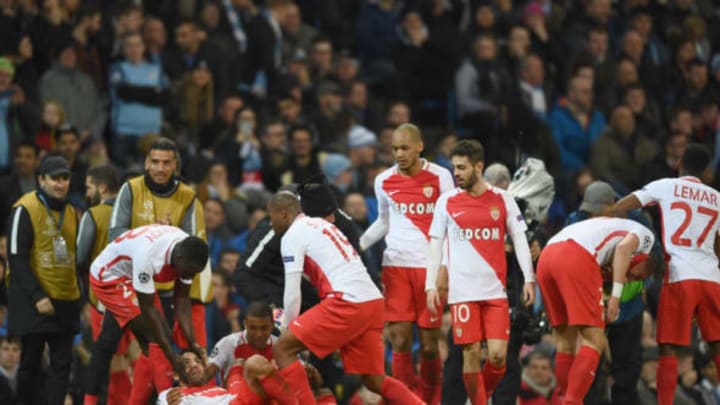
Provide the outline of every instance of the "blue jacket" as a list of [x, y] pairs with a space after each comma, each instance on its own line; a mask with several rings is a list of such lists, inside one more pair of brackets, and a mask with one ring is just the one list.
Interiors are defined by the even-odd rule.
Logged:
[[357, 39], [360, 56], [366, 61], [373, 61], [379, 59], [390, 59], [392, 48], [399, 39], [397, 28], [398, 20], [398, 13], [394, 10], [384, 11], [376, 4], [368, 2], [360, 10], [357, 22]]
[[589, 159], [589, 153], [591, 145], [600, 134], [606, 126], [606, 121], [602, 113], [594, 109], [587, 129], [581, 125], [566, 106], [557, 105], [551, 112], [548, 119], [548, 123], [552, 130], [553, 135], [560, 150], [562, 166], [564, 170], [574, 171], [586, 166]]
[[144, 61], [136, 65], [123, 60], [112, 64], [110, 75], [110, 85], [112, 104], [111, 128], [114, 134], [141, 136], [151, 133], [159, 134], [162, 123], [162, 107], [135, 101], [128, 101], [118, 96], [118, 88], [122, 85], [139, 86], [149, 88], [164, 89], [168, 88], [168, 82], [159, 63]]

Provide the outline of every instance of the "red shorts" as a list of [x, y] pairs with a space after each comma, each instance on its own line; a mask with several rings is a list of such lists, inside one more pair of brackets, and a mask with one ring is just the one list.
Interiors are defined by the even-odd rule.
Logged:
[[336, 298], [326, 298], [291, 322], [289, 327], [293, 334], [311, 351], [321, 359], [339, 349], [341, 354], [345, 372], [349, 374], [383, 375], [385, 371], [384, 363], [383, 322], [384, 305], [382, 298], [362, 303], [352, 303]]
[[550, 322], [553, 327], [561, 325], [605, 327], [604, 308], [602, 288], [603, 283], [600, 267], [592, 256], [584, 249], [574, 241], [564, 241], [547, 246], [541, 253], [537, 267], [537, 277], [543, 300]]
[[664, 283], [661, 290], [657, 316], [657, 343], [685, 346], [690, 344], [691, 323], [695, 316], [701, 332], [703, 339], [708, 342], [720, 341], [720, 284], [714, 282], [702, 280], [687, 280], [673, 283]]
[[106, 308], [106, 310], [111, 312], [116, 319], [119, 325], [123, 328], [133, 319], [141, 314], [141, 312], [135, 290], [132, 286], [132, 280], [128, 279], [124, 277], [119, 279], [106, 282], [101, 282], [90, 276], [90, 282], [92, 290], [97, 298]]
[[[207, 348], [207, 340], [205, 311], [206, 311], [205, 305], [201, 303], [193, 303], [191, 307], [192, 326], [196, 342], [203, 348]], [[173, 340], [182, 350], [188, 348], [188, 343], [176, 319], [173, 326]]]
[[[442, 321], [442, 316], [433, 316], [427, 308], [425, 288], [426, 269], [419, 268], [384, 266], [382, 270], [382, 281], [384, 286], [385, 306], [385, 322], [416, 322], [419, 328], [440, 328]], [[443, 314], [444, 302], [438, 307], [438, 313]]]
[[[91, 305], [90, 314], [92, 338], [96, 341], [101, 331], [103, 318], [104, 318], [104, 313], [100, 312], [98, 309]], [[129, 347], [131, 343], [135, 338], [130, 330], [126, 329], [118, 345], [115, 355], [123, 355], [127, 354]]]
[[459, 345], [470, 344], [490, 339], [508, 340], [510, 331], [509, 303], [506, 298], [450, 304], [451, 311], [454, 343]]

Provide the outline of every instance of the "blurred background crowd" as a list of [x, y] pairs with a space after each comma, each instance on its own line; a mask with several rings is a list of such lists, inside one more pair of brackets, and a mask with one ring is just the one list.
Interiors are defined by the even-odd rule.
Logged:
[[[340, 207], [364, 230], [377, 216], [372, 184], [376, 174], [393, 164], [391, 136], [396, 126], [411, 121], [424, 129], [425, 157], [449, 168], [448, 152], [458, 139], [475, 138], [486, 146], [487, 163], [502, 163], [512, 174], [529, 156], [541, 159], [555, 180], [555, 197], [542, 231], [549, 236], [579, 207], [585, 187], [596, 178], [609, 182], [620, 197], [654, 179], [676, 175], [679, 159], [688, 142], [703, 143], [714, 153], [713, 168], [720, 157], [720, 3], [716, 0], [207, 0], [0, 0], [0, 180], [0, 224], [2, 235], [13, 203], [25, 192], [36, 189], [34, 171], [43, 155], [56, 151], [68, 160], [73, 171], [69, 198], [78, 209], [85, 210], [85, 173], [92, 164], [112, 163], [127, 176], [141, 173], [148, 146], [161, 135], [175, 140], [181, 152], [180, 178], [194, 187], [203, 204], [214, 272], [215, 297], [208, 326], [210, 345], [224, 335], [241, 328], [240, 315], [248, 301], [239, 294], [232, 277], [256, 224], [262, 219], [268, 194], [322, 172], [332, 187]], [[691, 347], [681, 364], [681, 384], [690, 404], [720, 404], [720, 388], [714, 363], [700, 355]], [[553, 381], [551, 358], [536, 350], [526, 357], [521, 403], [533, 404], [534, 392], [551, 402]], [[637, 392], [653, 396], [657, 358], [652, 332], [655, 305], [650, 287], [643, 322], [642, 370]], [[0, 390], [12, 390], [19, 347], [11, 338], [0, 343]], [[77, 339], [77, 363], [85, 364], [91, 339], [85, 333]], [[380, 268], [380, 250], [365, 256], [369, 270], [376, 275]], [[704, 181], [717, 185], [712, 172]]]

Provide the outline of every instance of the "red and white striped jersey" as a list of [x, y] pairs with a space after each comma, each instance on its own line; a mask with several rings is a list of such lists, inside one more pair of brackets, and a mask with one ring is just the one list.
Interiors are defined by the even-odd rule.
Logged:
[[286, 273], [297, 273], [302, 272], [317, 289], [321, 300], [329, 295], [340, 297], [349, 302], [359, 303], [382, 298], [382, 295], [370, 278], [358, 254], [343, 233], [331, 223], [321, 218], [309, 217], [301, 214], [295, 220], [281, 239], [281, 252]]
[[662, 238], [668, 264], [666, 280], [671, 283], [691, 279], [712, 281], [720, 284], [720, 272], [718, 268], [718, 259], [714, 247], [720, 224], [718, 213], [720, 209], [720, 192], [704, 184], [696, 177], [686, 177], [661, 179], [650, 183], [633, 193], [644, 206], [657, 204], [660, 210], [662, 225]]
[[385, 238], [386, 246], [383, 259], [383, 266], [393, 266], [419, 268], [425, 268], [427, 260], [427, 254], [429, 239], [428, 233], [432, 222], [436, 202], [441, 194], [453, 189], [454, 183], [450, 172], [441, 166], [426, 161], [419, 173], [411, 177], [400, 174], [396, 165], [386, 170], [377, 176], [375, 180], [375, 194], [378, 201], [378, 214], [380, 218], [388, 217], [389, 230]]
[[221, 370], [221, 374], [225, 380], [230, 370], [234, 364], [235, 360], [240, 359], [244, 360], [256, 354], [261, 355], [270, 361], [273, 359], [272, 347], [277, 338], [271, 335], [268, 339], [265, 348], [261, 350], [256, 349], [249, 344], [246, 335], [246, 331], [240, 331], [226, 336], [216, 343], [208, 359], [208, 362], [215, 365]]
[[438, 200], [431, 228], [429, 233], [431, 237], [441, 239], [447, 234], [449, 244], [447, 261], [449, 280], [449, 303], [486, 300], [508, 297], [505, 292], [507, 268], [505, 249], [506, 235], [525, 231], [527, 227], [519, 208], [510, 193], [491, 186], [487, 191], [475, 197], [459, 187], [442, 195]]
[[631, 233], [636, 235], [639, 241], [639, 247], [635, 253], [642, 253], [649, 254], [654, 242], [654, 236], [650, 229], [635, 221], [621, 218], [598, 217], [581, 221], [567, 226], [549, 240], [547, 245], [565, 241], [572, 240], [582, 247], [592, 256], [600, 266], [606, 265], [611, 261], [615, 247], [627, 235]]
[[[132, 285], [135, 291], [147, 294], [155, 293], [155, 286], [153, 281], [164, 282], [179, 279], [171, 263], [171, 255], [172, 249], [176, 243], [190, 236], [178, 227], [153, 224], [132, 229], [125, 232], [110, 243], [105, 248], [92, 263], [90, 270], [90, 276], [102, 283], [123, 279], [132, 280]], [[179, 280], [184, 283], [189, 285], [193, 282], [191, 278]]]

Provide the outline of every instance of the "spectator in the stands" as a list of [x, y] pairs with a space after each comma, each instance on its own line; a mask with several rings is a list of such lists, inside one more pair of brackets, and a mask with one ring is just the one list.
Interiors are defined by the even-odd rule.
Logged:
[[[8, 218], [11, 212], [12, 205], [24, 194], [36, 189], [36, 170], [40, 161], [39, 150], [35, 143], [29, 141], [25, 141], [17, 146], [15, 153], [13, 165], [13, 169], [11, 174], [0, 178], [0, 206], [0, 218]], [[6, 234], [6, 221], [0, 221], [0, 234]]]
[[540, 57], [534, 54], [529, 54], [520, 61], [518, 88], [522, 101], [529, 107], [538, 118], [546, 121], [550, 108], [552, 107], [554, 100], [553, 86], [545, 80], [545, 68]]
[[18, 146], [23, 140], [31, 138], [37, 129], [38, 115], [34, 108], [26, 99], [21, 87], [12, 83], [15, 68], [9, 59], [0, 57], [0, 174], [6, 174], [10, 171], [13, 157]]
[[162, 106], [168, 101], [169, 93], [168, 87], [169, 83], [160, 64], [145, 58], [145, 46], [141, 35], [137, 32], [129, 32], [122, 37], [122, 51], [124, 59], [113, 64], [111, 68], [110, 83], [112, 108], [111, 131], [114, 137], [112, 151], [116, 162], [127, 165], [135, 162], [141, 158], [138, 148], [138, 143], [141, 137], [150, 134], [160, 134], [163, 118], [163, 111]]
[[290, 3], [287, 8], [284, 18], [280, 21], [280, 25], [283, 31], [283, 61], [287, 61], [299, 51], [308, 54], [313, 44], [313, 39], [317, 34], [317, 30], [303, 21], [300, 9], [296, 3]]
[[277, 119], [272, 119], [266, 123], [261, 139], [260, 153], [262, 164], [262, 181], [267, 189], [271, 191], [276, 191], [281, 185], [281, 177], [287, 168], [289, 156], [288, 157], [287, 133], [282, 122]]
[[591, 145], [605, 127], [605, 119], [602, 113], [594, 108], [593, 101], [592, 82], [585, 78], [578, 76], [571, 78], [568, 86], [567, 101], [564, 105], [559, 103], [551, 112], [548, 121], [560, 151], [562, 164], [562, 168], [567, 171], [573, 171], [582, 168], [588, 160]]
[[40, 128], [36, 134], [35, 133], [34, 141], [39, 148], [46, 152], [52, 151], [55, 146], [55, 138], [58, 130], [65, 122], [65, 115], [63, 107], [59, 102], [48, 100], [43, 103], [42, 110], [42, 120]]
[[41, 77], [39, 86], [40, 96], [43, 102], [51, 100], [57, 101], [63, 106], [66, 120], [77, 127], [83, 140], [91, 136], [98, 138], [102, 136], [107, 119], [107, 113], [106, 106], [91, 76], [80, 70], [78, 66], [77, 53], [74, 43], [68, 41], [55, 48], [55, 59], [53, 65]]
[[620, 105], [613, 110], [608, 127], [604, 131], [597, 139], [592, 146], [590, 156], [590, 166], [595, 174], [605, 181], [611, 184], [616, 191], [623, 195], [641, 186], [641, 169], [655, 159], [659, 151], [656, 143], [637, 130], [633, 112], [628, 106]]
[[508, 91], [511, 85], [511, 80], [503, 65], [498, 60], [497, 39], [491, 35], [484, 34], [479, 36], [474, 40], [470, 57], [463, 62], [457, 72], [455, 79], [455, 90], [457, 98], [459, 121], [460, 125], [466, 128], [472, 128], [481, 138], [492, 130], [495, 115], [497, 110], [500, 97]]
[[651, 162], [644, 167], [642, 171], [642, 184], [646, 184], [657, 179], [669, 177], [677, 177], [680, 161], [689, 140], [688, 136], [680, 132], [671, 132], [665, 138], [663, 144], [663, 151]]
[[311, 128], [304, 126], [295, 126], [290, 128], [289, 132], [290, 156], [288, 163], [287, 170], [282, 177], [282, 183], [285, 185], [294, 183], [298, 184], [320, 172], [322, 163], [328, 153], [317, 150], [313, 143], [313, 134]]
[[85, 181], [88, 168], [88, 165], [79, 158], [82, 143], [78, 129], [69, 124], [64, 124], [58, 130], [55, 136], [55, 147], [54, 152], [56, 152], [67, 160], [71, 171], [71, 175], [68, 196], [71, 203], [79, 208], [86, 208], [85, 187], [86, 189]]

